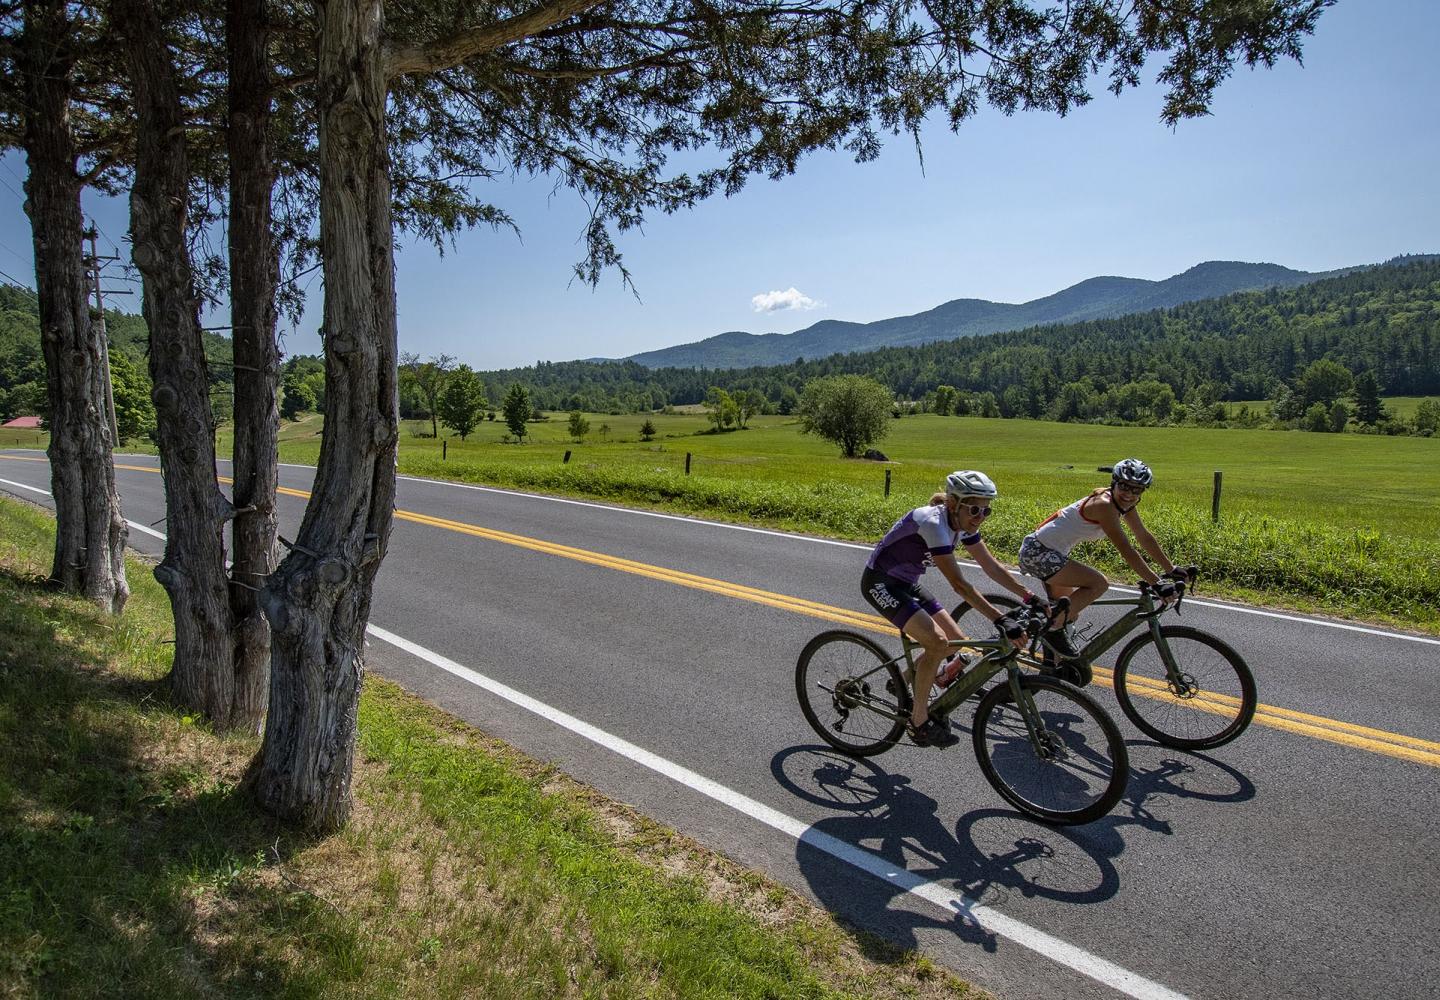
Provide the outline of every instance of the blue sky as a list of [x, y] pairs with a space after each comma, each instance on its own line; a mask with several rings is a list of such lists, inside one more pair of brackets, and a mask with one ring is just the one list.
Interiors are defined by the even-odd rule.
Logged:
[[[892, 139], [879, 161], [857, 166], [846, 154], [816, 155], [779, 183], [754, 178], [741, 194], [651, 222], [619, 241], [640, 300], [609, 274], [595, 290], [571, 280], [570, 266], [582, 255], [583, 204], [547, 180], [492, 183], [491, 200], [512, 213], [523, 235], [485, 230], [463, 235], [443, 259], [427, 246], [401, 242], [397, 256], [400, 347], [427, 356], [445, 352], [481, 370], [593, 356], [619, 357], [736, 330], [789, 333], [825, 318], [864, 322], [917, 312], [960, 297], [1021, 303], [1099, 274], [1161, 279], [1207, 259], [1263, 261], [1314, 271], [1440, 249], [1440, 59], [1440, 3], [1433, 0], [1340, 0], [1306, 43], [1304, 68], [1286, 61], [1270, 71], [1240, 69], [1219, 91], [1210, 117], [1168, 129], [1159, 123], [1161, 92], [1150, 85], [1117, 98], [1103, 91], [1071, 116], [982, 114], [954, 134], [939, 126], [924, 134], [924, 170], [907, 139]], [[19, 203], [25, 160], [12, 154], [0, 162], [0, 271], [33, 286], [29, 227]], [[103, 234], [102, 251], [124, 250], [128, 211], [123, 202], [94, 198], [86, 201]], [[283, 337], [288, 353], [318, 353], [321, 280], [315, 278], [306, 317]], [[117, 302], [139, 309], [135, 296]]]

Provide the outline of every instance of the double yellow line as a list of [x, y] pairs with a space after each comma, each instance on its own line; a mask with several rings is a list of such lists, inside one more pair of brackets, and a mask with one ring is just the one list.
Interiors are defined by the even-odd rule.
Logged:
[[[396, 518], [631, 574], [751, 602], [893, 637], [895, 626], [878, 617], [799, 598], [591, 551], [456, 521], [397, 509]], [[1263, 704], [1256, 708], [1255, 723], [1434, 767], [1440, 767], [1440, 743], [1384, 731]], [[1233, 715], [1240, 700], [1213, 692], [1185, 701], [1174, 697], [1164, 683], [1147, 678], [1129, 678], [1130, 693], [1220, 715]], [[1113, 686], [1113, 672], [1100, 667], [1095, 674], [1103, 683]], [[297, 497], [309, 496], [301, 491], [281, 490]]]
[[[398, 519], [673, 584], [767, 606], [893, 637], [896, 629], [879, 617], [799, 598], [551, 542], [443, 518], [396, 509]], [[1269, 705], [1258, 705], [1254, 719], [1257, 724], [1428, 766], [1440, 767], [1440, 743]], [[1190, 700], [1175, 699], [1161, 681], [1132, 677], [1128, 681], [1131, 693], [1221, 715], [1232, 715], [1239, 700], [1212, 692]], [[1096, 680], [1113, 687], [1113, 673], [1105, 668], [1095, 668]], [[281, 487], [280, 494], [308, 500], [309, 492]], [[158, 473], [156, 467], [116, 465], [117, 469]], [[46, 461], [42, 459], [1, 456], [21, 461]]]

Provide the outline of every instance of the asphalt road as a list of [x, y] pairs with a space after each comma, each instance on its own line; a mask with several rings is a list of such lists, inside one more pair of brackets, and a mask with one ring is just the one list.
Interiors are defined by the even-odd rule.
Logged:
[[[792, 693], [794, 659], [810, 636], [836, 625], [823, 609], [869, 613], [857, 590], [863, 547], [523, 494], [401, 477], [396, 525], [375, 598], [368, 666], [540, 759], [802, 892], [855, 923], [913, 947], [1003, 997], [1191, 996], [1196, 997], [1433, 997], [1440, 978], [1440, 863], [1435, 858], [1440, 791], [1440, 641], [1200, 600], [1186, 601], [1184, 622], [1221, 634], [1247, 658], [1258, 679], [1262, 708], [1255, 725], [1237, 741], [1210, 754], [1184, 754], [1149, 743], [1123, 718], [1108, 689], [1093, 689], [1128, 737], [1132, 772], [1126, 797], [1109, 817], [1080, 828], [1056, 829], [1022, 818], [981, 777], [967, 738], [949, 752], [905, 746], [860, 763], [831, 752], [808, 730]], [[163, 517], [163, 493], [153, 457], [120, 457], [117, 472], [134, 548], [158, 554], [164, 542], [141, 529]], [[44, 503], [50, 480], [42, 455], [0, 451], [0, 490]], [[305, 499], [281, 496], [282, 534], [296, 530]], [[287, 465], [281, 487], [304, 492], [312, 470]]]

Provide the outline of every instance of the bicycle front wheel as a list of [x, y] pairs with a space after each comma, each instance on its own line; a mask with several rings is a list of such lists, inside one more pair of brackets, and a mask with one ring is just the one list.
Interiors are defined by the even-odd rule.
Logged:
[[1220, 639], [1191, 627], [1166, 625], [1159, 629], [1175, 668], [1170, 672], [1152, 633], [1139, 636], [1122, 650], [1112, 676], [1116, 695], [1124, 714], [1144, 733], [1164, 746], [1189, 750], [1211, 749], [1232, 741], [1249, 726], [1256, 709], [1257, 695], [1253, 674], [1241, 656]]
[[1019, 680], [1023, 690], [1034, 706], [1038, 731], [1033, 739], [1007, 682], [988, 692], [977, 709], [973, 729], [974, 749], [983, 774], [1005, 800], [1023, 812], [1046, 822], [1065, 825], [1090, 822], [1107, 814], [1122, 797], [1128, 780], [1128, 754], [1117, 725], [1094, 700], [1077, 688], [1051, 677], [1026, 675]]
[[857, 633], [837, 630], [821, 633], [807, 644], [797, 662], [795, 680], [797, 694], [803, 714], [816, 733], [834, 748], [853, 756], [869, 756], [888, 750], [901, 736], [911, 709], [909, 689], [897, 667], [875, 642]]

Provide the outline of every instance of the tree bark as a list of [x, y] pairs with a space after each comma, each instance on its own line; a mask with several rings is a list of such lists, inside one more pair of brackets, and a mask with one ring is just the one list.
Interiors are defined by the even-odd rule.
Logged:
[[196, 709], [221, 730], [232, 725], [236, 681], [233, 665], [232, 626], [222, 527], [234, 510], [218, 489], [208, 379], [186, 237], [188, 167], [183, 116], [173, 66], [154, 7], [145, 0], [117, 0], [112, 10], [126, 49], [137, 116], [137, 153], [131, 197], [132, 256], [143, 278], [143, 313], [150, 331], [150, 363], [167, 512], [167, 539], [164, 559], [153, 573], [170, 596], [175, 624], [175, 651], [170, 679], [173, 697], [182, 705]]
[[255, 796], [264, 808], [315, 831], [335, 830], [349, 819], [358, 702], [363, 676], [363, 649], [374, 578], [385, 552], [392, 523], [398, 419], [397, 347], [389, 165], [385, 115], [381, 0], [332, 0], [322, 5], [318, 60], [318, 98], [320, 119], [321, 247], [325, 280], [324, 330], [326, 369], [325, 431], [313, 493], [295, 544], [262, 592], [261, 602], [272, 625], [272, 687], [264, 744], [252, 778]]
[[69, 114], [72, 79], [71, 39], [63, 2], [27, 2], [22, 59], [25, 91], [24, 142], [29, 167], [25, 207], [32, 225], [43, 356], [46, 363], [50, 434], [49, 457], [57, 524], [52, 579], [67, 591], [78, 593], [110, 613], [119, 614], [130, 595], [123, 560], [128, 533], [114, 481], [111, 429], [106, 404], [107, 372], [102, 334], [90, 315], [82, 233], [81, 184]]
[[258, 600], [258, 589], [277, 564], [275, 495], [278, 482], [278, 386], [279, 354], [275, 336], [278, 248], [273, 234], [271, 197], [274, 181], [265, 0], [228, 0], [227, 39], [229, 70], [229, 117], [228, 142], [230, 177], [229, 243], [235, 399], [234, 412], [233, 497], [236, 513], [232, 531], [230, 606], [234, 622], [234, 724], [259, 733], [268, 702], [270, 671], [270, 629]]

